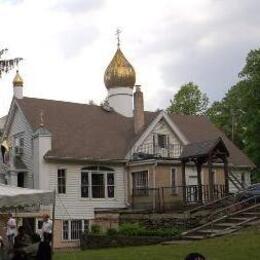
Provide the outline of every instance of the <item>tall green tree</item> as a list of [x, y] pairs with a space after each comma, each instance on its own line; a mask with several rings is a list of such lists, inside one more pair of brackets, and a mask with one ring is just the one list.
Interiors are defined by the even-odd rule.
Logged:
[[182, 88], [175, 94], [173, 99], [169, 101], [171, 102], [170, 106], [167, 108], [167, 112], [171, 112], [180, 113], [188, 115], [196, 115], [205, 113], [207, 109], [209, 101], [207, 95], [201, 92], [198, 86], [191, 82], [190, 82], [180, 87]]
[[231, 138], [233, 137], [234, 142], [249, 155], [250, 158], [254, 161], [257, 166], [258, 171], [260, 171], [260, 96], [260, 49], [250, 51], [246, 59], [246, 63], [239, 75], [241, 79], [237, 84], [230, 89], [222, 100], [218, 102], [214, 102], [207, 112], [207, 114], [212, 121], [219, 127]]

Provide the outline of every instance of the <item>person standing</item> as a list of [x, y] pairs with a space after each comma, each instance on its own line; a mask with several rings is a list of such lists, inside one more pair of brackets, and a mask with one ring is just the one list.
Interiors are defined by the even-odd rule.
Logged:
[[43, 242], [44, 238], [47, 238], [50, 243], [52, 240], [52, 227], [53, 223], [48, 214], [44, 214], [43, 217], [42, 233], [41, 234], [42, 240]]
[[37, 253], [36, 259], [39, 260], [51, 260], [52, 258], [52, 252], [49, 239], [49, 235], [46, 233], [44, 233], [43, 241], [40, 242]]
[[17, 233], [16, 221], [12, 214], [10, 213], [8, 217], [7, 225], [6, 229], [6, 233], [8, 244], [8, 249], [13, 249], [14, 243], [14, 239]]

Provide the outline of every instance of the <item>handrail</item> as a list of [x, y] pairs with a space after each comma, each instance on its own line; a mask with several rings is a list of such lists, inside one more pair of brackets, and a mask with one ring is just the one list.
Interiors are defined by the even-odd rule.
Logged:
[[254, 200], [254, 201], [256, 205], [257, 198], [260, 198], [260, 195], [255, 195], [253, 196], [248, 198], [244, 200], [238, 202], [234, 204], [228, 206], [215, 212], [209, 216], [211, 217], [218, 214], [218, 213], [228, 210], [228, 209], [236, 207], [236, 206], [244, 204], [246, 202]]
[[218, 202], [226, 200], [226, 199], [234, 197], [234, 194], [231, 194], [229, 195], [216, 200], [212, 201], [209, 202], [204, 204], [192, 209], [185, 212], [183, 213], [187, 213], [192, 214], [204, 208], [208, 208], [207, 207], [218, 203]]
[[229, 181], [231, 181], [231, 182], [235, 187], [237, 190], [241, 190], [241, 187], [234, 181], [235, 180], [230, 177], [232, 176], [228, 176]]
[[230, 171], [229, 174], [230, 177], [232, 177], [231, 180], [233, 178], [242, 188], [243, 190], [245, 188], [243, 183], [234, 175], [232, 171]]
[[162, 147], [157, 144], [151, 143], [147, 143], [140, 145], [135, 149], [134, 153], [143, 153], [149, 155], [160, 156], [164, 158], [179, 158], [180, 155], [182, 150], [182, 145], [175, 143], [166, 144], [165, 147]]
[[227, 200], [233, 198], [235, 199], [236, 196], [241, 193], [245, 192], [248, 189], [241, 189], [243, 190], [239, 190], [237, 193], [231, 194], [229, 194], [229, 195], [213, 201], [209, 202], [197, 207], [192, 209], [185, 212], [184, 213], [188, 214], [192, 214], [196, 213], [196, 212], [213, 205], [216, 204], [220, 203], [219, 202]]
[[[200, 226], [184, 232], [183, 231], [182, 235], [186, 235], [188, 234], [196, 231], [199, 230], [204, 227], [209, 226], [217, 222], [233, 215], [235, 215], [242, 212], [255, 207], [257, 206], [257, 198], [260, 198], [260, 195], [259, 195], [248, 198], [242, 201], [228, 206], [215, 213], [219, 213], [226, 210], [226, 209], [237, 206], [238, 205], [249, 201], [253, 199], [254, 199], [255, 204], [254, 205], [236, 212], [227, 213], [227, 214], [204, 224]], [[217, 215], [218, 214], [213, 214], [210, 216], [211, 218], [215, 215]]]

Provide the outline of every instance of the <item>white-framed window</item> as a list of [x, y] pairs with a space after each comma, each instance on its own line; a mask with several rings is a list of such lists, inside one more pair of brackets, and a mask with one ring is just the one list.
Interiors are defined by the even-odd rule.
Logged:
[[24, 147], [24, 137], [21, 135], [17, 135], [19, 136], [15, 136], [14, 139], [14, 146], [17, 147]]
[[13, 148], [14, 155], [19, 157], [23, 155], [24, 151], [24, 138], [23, 133], [20, 133], [18, 134], [13, 137], [14, 139], [13, 138], [14, 150]]
[[104, 198], [114, 198], [115, 194], [115, 179], [114, 170], [110, 168], [106, 167], [101, 167], [94, 166], [90, 167], [82, 168], [81, 173], [81, 197], [84, 198], [97, 198], [95, 199]]
[[57, 189], [59, 194], [65, 194], [66, 192], [66, 169], [61, 168], [63, 169], [58, 169], [57, 172]]
[[63, 226], [62, 239], [65, 240], [76, 240], [80, 239], [80, 235], [84, 232], [88, 231], [89, 229], [89, 222], [88, 220], [80, 219], [81, 220], [75, 219], [77, 220], [63, 220]]

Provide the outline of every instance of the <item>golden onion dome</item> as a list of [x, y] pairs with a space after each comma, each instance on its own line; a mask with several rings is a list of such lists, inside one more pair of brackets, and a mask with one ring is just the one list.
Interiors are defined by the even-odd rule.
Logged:
[[23, 85], [23, 80], [20, 75], [18, 70], [17, 69], [16, 74], [13, 80], [13, 85], [14, 87], [18, 86], [22, 87]]
[[106, 85], [107, 89], [118, 87], [128, 87], [133, 88], [135, 84], [136, 78], [135, 71], [132, 65], [127, 60], [122, 52], [119, 47], [118, 48], [112, 60], [108, 66], [105, 72], [104, 77], [105, 87]]

